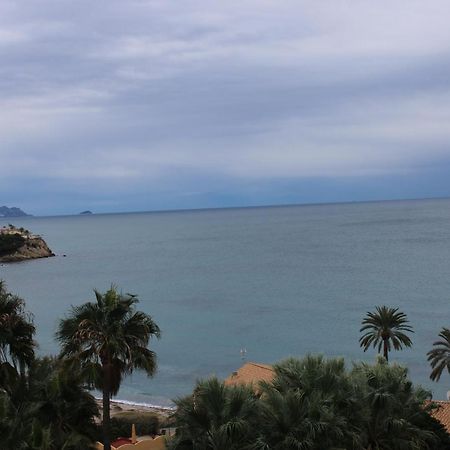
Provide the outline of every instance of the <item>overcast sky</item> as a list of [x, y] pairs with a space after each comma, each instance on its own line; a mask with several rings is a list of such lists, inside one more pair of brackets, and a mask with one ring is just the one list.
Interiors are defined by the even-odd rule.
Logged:
[[450, 1], [344, 1], [184, 0], [148, 1], [142, 0], [0, 1], [0, 205], [18, 206], [34, 214], [64, 214], [89, 209], [97, 212], [406, 198], [450, 195]]

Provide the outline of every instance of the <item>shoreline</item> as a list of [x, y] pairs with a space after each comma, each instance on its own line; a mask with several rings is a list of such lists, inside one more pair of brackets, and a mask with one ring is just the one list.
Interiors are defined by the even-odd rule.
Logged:
[[[146, 403], [136, 402], [125, 400], [120, 399], [116, 400], [111, 400], [111, 417], [119, 413], [124, 412], [153, 412], [165, 418], [169, 417], [176, 409], [175, 407], [167, 407], [159, 405], [155, 405]], [[102, 398], [98, 397], [95, 397], [97, 403], [101, 412], [102, 409]]]

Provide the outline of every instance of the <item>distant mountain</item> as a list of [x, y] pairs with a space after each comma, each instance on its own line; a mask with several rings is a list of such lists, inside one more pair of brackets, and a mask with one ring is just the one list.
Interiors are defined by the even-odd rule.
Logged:
[[16, 207], [12, 207], [0, 206], [0, 217], [21, 217], [28, 216], [30, 215], [26, 213], [19, 208]]

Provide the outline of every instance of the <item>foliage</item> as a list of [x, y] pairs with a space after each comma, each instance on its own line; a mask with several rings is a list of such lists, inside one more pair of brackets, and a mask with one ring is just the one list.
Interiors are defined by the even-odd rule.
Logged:
[[6, 234], [0, 234], [0, 257], [13, 253], [23, 246], [25, 242], [25, 238], [21, 235], [17, 233]]
[[21, 379], [8, 394], [6, 391], [0, 392], [0, 433], [4, 450], [28, 449], [65, 450], [84, 450], [90, 446], [96, 433], [96, 426], [93, 418], [98, 415], [98, 409], [94, 398], [87, 392], [75, 372], [67, 373], [54, 359], [44, 358], [33, 362], [26, 377]]
[[427, 353], [428, 359], [431, 365], [432, 369], [431, 373], [430, 378], [435, 381], [439, 381], [443, 371], [446, 369], [449, 374], [450, 372], [450, 329], [444, 327], [439, 334], [439, 337], [442, 339], [432, 343], [434, 348]]
[[[160, 423], [158, 416], [156, 414], [149, 412], [123, 412], [115, 415], [111, 420], [111, 439], [115, 439], [119, 437], [130, 437], [132, 424], [135, 424], [136, 433], [139, 435], [155, 435], [159, 433]], [[101, 439], [100, 435], [97, 439]]]
[[420, 387], [415, 388], [407, 375], [407, 369], [395, 364], [390, 367], [385, 359], [380, 357], [375, 365], [371, 365], [364, 363], [355, 366], [352, 373], [352, 377], [361, 388], [361, 396], [360, 400], [365, 410], [363, 416], [361, 432], [364, 448], [370, 448], [384, 450], [397, 449], [432, 448], [438, 442], [438, 438], [433, 432], [425, 426], [430, 407], [426, 402], [431, 398], [431, 394]]
[[330, 449], [340, 445], [346, 448], [353, 448], [359, 441], [357, 426], [360, 420], [361, 406], [358, 402], [356, 387], [345, 370], [344, 360], [340, 358], [327, 360], [321, 356], [307, 356], [302, 360], [290, 358], [274, 366], [275, 376], [272, 383], [263, 383], [263, 390], [261, 414], [262, 435], [261, 440], [264, 444], [264, 448], [283, 449]]
[[406, 333], [414, 333], [413, 329], [408, 324], [409, 322], [405, 313], [399, 311], [399, 308], [393, 308], [385, 306], [377, 306], [375, 312], [368, 312], [362, 322], [362, 326], [359, 332], [364, 332], [359, 341], [365, 352], [370, 346], [377, 347], [379, 353], [383, 347], [383, 355], [388, 361], [390, 349], [400, 350], [403, 346], [408, 347], [412, 346], [412, 341]]
[[110, 448], [110, 398], [118, 392], [123, 377], [131, 373], [136, 369], [142, 370], [152, 377], [156, 370], [156, 354], [148, 348], [151, 337], [160, 337], [160, 331], [158, 326], [148, 314], [135, 310], [135, 305], [138, 301], [136, 296], [128, 294], [124, 295], [118, 292], [113, 285], [105, 294], [95, 291], [96, 301], [73, 307], [67, 317], [61, 321], [56, 335], [61, 345], [60, 358], [66, 361], [67, 366], [79, 367], [84, 380], [91, 386], [103, 390], [103, 428], [104, 434], [103, 441], [106, 450]]
[[53, 442], [53, 448], [76, 450], [86, 448], [92, 442], [96, 432], [94, 417], [99, 415], [97, 404], [94, 398], [86, 389], [79, 372], [73, 370], [67, 371], [60, 361], [53, 358], [37, 359], [29, 370], [29, 399], [33, 403], [34, 417], [38, 419], [41, 428], [49, 431]]
[[24, 301], [6, 291], [4, 284], [0, 281], [0, 361], [1, 365], [0, 380], [0, 433], [2, 450], [84, 450], [90, 446], [96, 427], [93, 419], [99, 412], [94, 398], [89, 394], [76, 371], [67, 372], [61, 363], [51, 358], [35, 359], [33, 337], [35, 329], [30, 316], [25, 310]]
[[7, 389], [18, 375], [17, 369], [22, 373], [25, 371], [26, 367], [30, 365], [34, 358], [34, 350], [35, 344], [33, 338], [35, 329], [31, 315], [25, 311], [24, 301], [18, 297], [8, 292], [4, 283], [0, 280], [0, 388]]
[[207, 380], [198, 382], [193, 395], [182, 398], [176, 400], [177, 409], [174, 416], [177, 428], [175, 437], [171, 442], [171, 448], [179, 450], [192, 449], [211, 450], [216, 449], [239, 450], [251, 449], [257, 437], [258, 424], [256, 411], [257, 407], [257, 398], [250, 388], [241, 386], [226, 386], [215, 377]]
[[[199, 450], [220, 449], [285, 450], [335, 450], [339, 449], [356, 450], [426, 449], [433, 450], [448, 449], [449, 437], [444, 428], [428, 414], [432, 406], [429, 392], [414, 386], [408, 378], [406, 369], [397, 365], [388, 365], [385, 359], [379, 358], [376, 364], [357, 364], [350, 370], [346, 369], [343, 359], [326, 359], [321, 356], [309, 356], [302, 359], [290, 358], [274, 366], [275, 375], [272, 383], [261, 383], [262, 396], [258, 399], [249, 388], [228, 387], [214, 379], [199, 382], [192, 395], [176, 401], [178, 409], [175, 414], [177, 429], [176, 436], [171, 448], [179, 450], [195, 449]], [[230, 409], [230, 401], [237, 389], [241, 389], [236, 409]]]

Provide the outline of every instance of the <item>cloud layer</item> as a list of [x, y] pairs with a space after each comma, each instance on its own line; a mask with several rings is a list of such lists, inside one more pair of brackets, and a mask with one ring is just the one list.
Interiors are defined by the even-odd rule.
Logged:
[[[421, 1], [284, 1], [171, 2], [145, 0], [80, 2], [40, 0], [28, 3], [4, 0], [0, 7], [0, 203], [18, 203], [34, 212], [62, 213], [86, 206], [99, 211], [212, 206], [253, 203], [348, 200], [421, 195], [450, 195], [450, 182], [443, 181], [450, 173], [450, 29], [448, 25], [450, 6], [446, 0], [426, 4]], [[326, 194], [330, 186], [340, 195]]]

